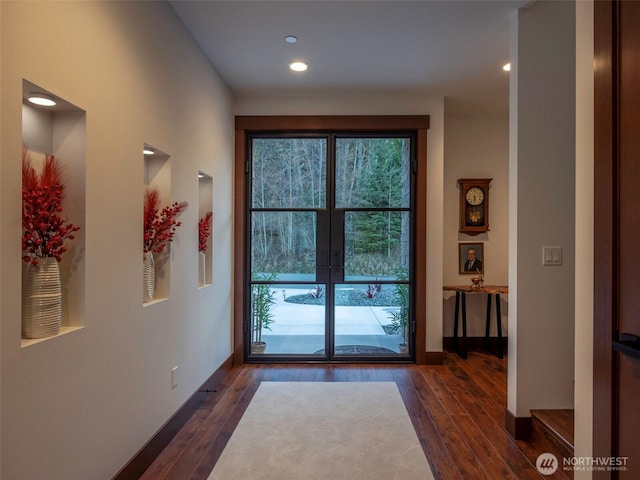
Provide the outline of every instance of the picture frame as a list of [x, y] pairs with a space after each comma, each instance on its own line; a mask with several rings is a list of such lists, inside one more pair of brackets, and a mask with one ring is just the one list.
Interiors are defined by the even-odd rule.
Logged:
[[[485, 269], [484, 246], [484, 242], [459, 242], [458, 246], [459, 262], [459, 274], [464, 275], [484, 274]], [[469, 253], [469, 249], [472, 251], [471, 255], [475, 258], [470, 270], [466, 262], [471, 259]]]

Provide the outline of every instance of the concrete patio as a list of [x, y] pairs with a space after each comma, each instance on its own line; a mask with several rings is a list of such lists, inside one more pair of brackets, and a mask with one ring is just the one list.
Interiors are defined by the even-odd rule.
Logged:
[[[262, 339], [267, 343], [266, 354], [313, 354], [325, 348], [325, 305], [311, 305], [286, 302], [285, 298], [306, 293], [310, 290], [305, 285], [304, 289], [298, 288], [275, 289], [274, 304], [271, 309], [274, 323], [270, 325], [271, 330], [263, 330]], [[337, 306], [335, 310], [335, 346], [357, 345], [383, 348], [399, 353], [399, 345], [402, 340], [402, 335], [387, 335], [382, 327], [391, 323], [391, 314], [398, 311], [400, 307], [382, 306]]]

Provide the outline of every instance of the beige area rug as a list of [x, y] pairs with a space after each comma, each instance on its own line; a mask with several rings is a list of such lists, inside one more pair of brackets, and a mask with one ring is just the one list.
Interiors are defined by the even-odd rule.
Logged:
[[434, 478], [395, 382], [262, 382], [209, 477], [210, 480], [426, 480]]

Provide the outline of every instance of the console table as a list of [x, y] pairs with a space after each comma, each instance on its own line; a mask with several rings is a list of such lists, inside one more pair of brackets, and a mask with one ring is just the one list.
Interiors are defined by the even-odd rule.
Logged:
[[[456, 297], [454, 327], [454, 346], [460, 357], [467, 359], [467, 332], [466, 309], [466, 293], [479, 293], [487, 295], [487, 306], [484, 345], [489, 350], [489, 340], [491, 312], [492, 297], [495, 297], [498, 349], [496, 356], [503, 359], [502, 331], [501, 316], [500, 294], [508, 294], [508, 286], [496, 286], [490, 285], [477, 288], [473, 288], [469, 285], [459, 286], [443, 286], [443, 291], [456, 291]], [[462, 313], [462, 325], [461, 348], [458, 344], [458, 335], [459, 313]]]

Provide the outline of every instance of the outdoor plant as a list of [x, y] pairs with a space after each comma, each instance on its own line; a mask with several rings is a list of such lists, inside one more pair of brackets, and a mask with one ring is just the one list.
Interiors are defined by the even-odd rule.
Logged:
[[[271, 307], [275, 304], [275, 296], [276, 292], [271, 289], [269, 283], [257, 283], [252, 286], [251, 308], [252, 316], [252, 326], [253, 330], [252, 343], [257, 344], [265, 344], [262, 340], [262, 333], [263, 329], [271, 330], [270, 325], [274, 323]], [[254, 273], [252, 275], [252, 280], [259, 282], [268, 282], [275, 281], [278, 276], [274, 273]]]
[[38, 265], [38, 258], [51, 257], [55, 258], [57, 262], [61, 262], [61, 255], [66, 251], [65, 240], [74, 240], [74, 233], [80, 228], [70, 223], [65, 223], [60, 215], [64, 193], [64, 186], [62, 182], [62, 169], [57, 159], [52, 155], [46, 155], [42, 171], [39, 175], [32, 165], [27, 145], [23, 145], [22, 152], [22, 217], [23, 233], [22, 240], [23, 260], [34, 265]]
[[325, 289], [325, 287], [320, 285], [316, 285], [316, 287], [308, 292], [313, 298], [318, 299], [322, 297], [324, 293]]
[[165, 248], [173, 239], [176, 230], [182, 224], [177, 219], [188, 206], [188, 202], [175, 202], [169, 206], [160, 209], [160, 196], [158, 191], [154, 188], [147, 188], [145, 192], [144, 203], [144, 252], [161, 253]]
[[367, 289], [365, 292], [366, 297], [370, 299], [372, 299], [376, 298], [379, 293], [381, 292], [382, 288], [382, 284], [380, 283], [375, 283], [373, 284], [368, 284]]
[[207, 242], [211, 232], [212, 214], [211, 210], [205, 214], [205, 216], [199, 219], [198, 226], [199, 239], [198, 240], [198, 248], [200, 252], [206, 252], [207, 248]]
[[[402, 332], [403, 342], [400, 347], [408, 347], [409, 306], [409, 283], [396, 283], [394, 289], [394, 298], [400, 308], [397, 312], [391, 313], [390, 318], [395, 331]], [[406, 269], [402, 268], [396, 274], [396, 280], [403, 282], [408, 280], [408, 273]]]

